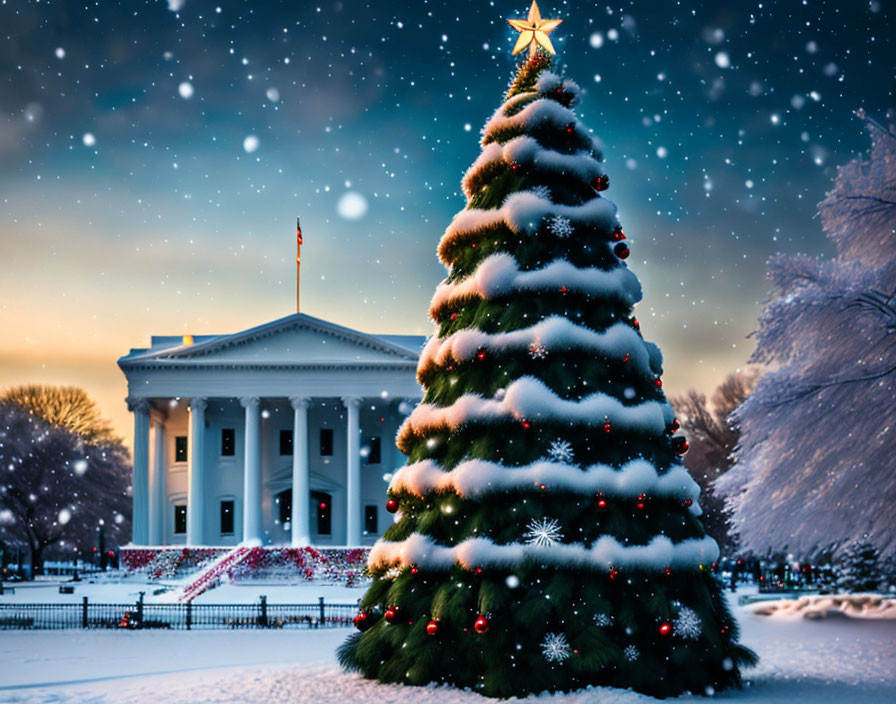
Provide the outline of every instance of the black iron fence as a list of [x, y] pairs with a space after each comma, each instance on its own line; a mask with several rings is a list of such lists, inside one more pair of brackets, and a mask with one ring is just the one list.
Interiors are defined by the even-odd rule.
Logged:
[[257, 603], [239, 604], [195, 604], [191, 602], [171, 604], [145, 604], [141, 596], [136, 603], [126, 604], [92, 603], [85, 596], [81, 603], [63, 604], [0, 604], [0, 630], [63, 629], [179, 629], [313, 628], [350, 627], [357, 612], [357, 605], [326, 603], [322, 597], [316, 604], [268, 604], [264, 596]]

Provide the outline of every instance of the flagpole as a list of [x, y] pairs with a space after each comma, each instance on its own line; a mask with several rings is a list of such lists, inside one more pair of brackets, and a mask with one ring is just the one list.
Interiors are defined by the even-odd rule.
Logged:
[[296, 313], [300, 313], [300, 276], [301, 254], [301, 246], [303, 242], [300, 221], [298, 217], [297, 218], [296, 261]]

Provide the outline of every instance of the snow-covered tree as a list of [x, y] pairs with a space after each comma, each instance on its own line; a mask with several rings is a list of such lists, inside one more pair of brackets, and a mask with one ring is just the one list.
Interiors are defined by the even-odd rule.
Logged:
[[483, 128], [482, 151], [462, 181], [468, 204], [449, 225], [437, 250], [449, 273], [432, 298], [430, 313], [439, 330], [422, 352], [417, 375], [427, 394], [400, 429], [397, 442], [410, 460], [391, 480], [388, 501], [398, 520], [372, 549], [368, 567], [375, 580], [362, 600], [357, 633], [339, 651], [343, 665], [382, 681], [412, 684], [447, 683], [501, 697], [596, 684], [626, 687], [661, 696], [722, 689], [740, 683], [740, 666], [755, 657], [736, 640], [736, 626], [710, 568], [719, 551], [699, 522], [698, 487], [681, 464], [686, 445], [661, 388], [661, 353], [641, 336], [632, 308], [642, 298], [639, 281], [623, 262], [630, 252], [613, 204], [600, 194], [609, 186], [599, 144], [573, 110], [580, 91], [573, 82], [551, 72], [551, 58], [540, 52], [521, 65], [502, 105]]
[[129, 467], [125, 448], [120, 441], [95, 444], [88, 442], [67, 428], [50, 424], [28, 409], [8, 401], [0, 401], [0, 540], [9, 545], [23, 544], [29, 551], [32, 568], [40, 572], [47, 550], [57, 548], [70, 555], [89, 552], [96, 541], [97, 531], [102, 524], [107, 544], [114, 545], [127, 539], [130, 531]]
[[773, 296], [760, 316], [757, 348], [751, 360], [769, 369], [735, 415], [743, 433], [734, 468], [717, 481], [716, 488], [728, 497], [734, 526], [744, 547], [759, 553], [785, 550], [803, 555], [839, 545], [862, 533], [886, 556], [896, 553], [896, 288], [896, 131], [866, 120], [873, 141], [869, 160], [856, 159], [838, 170], [834, 187], [818, 207], [823, 228], [836, 247], [836, 256], [828, 260], [801, 255], [775, 255], [768, 264]]
[[757, 376], [753, 371], [731, 373], [715, 390], [708, 401], [707, 396], [693, 389], [683, 396], [669, 399], [689, 440], [690, 448], [684, 459], [684, 465], [701, 488], [700, 504], [703, 510], [701, 521], [708, 535], [715, 539], [723, 553], [728, 554], [734, 551], [735, 545], [723, 499], [714, 490], [714, 482], [732, 466], [734, 450], [738, 442], [740, 430], [731, 414], [747, 397], [757, 380]]
[[883, 580], [878, 552], [875, 546], [865, 539], [858, 539], [847, 544], [842, 551], [837, 566], [837, 575], [836, 586], [839, 591], [856, 593], [861, 592], [874, 592], [880, 587]]

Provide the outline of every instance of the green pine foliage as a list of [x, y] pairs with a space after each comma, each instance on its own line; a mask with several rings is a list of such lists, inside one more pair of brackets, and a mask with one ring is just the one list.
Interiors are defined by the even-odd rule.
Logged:
[[[557, 567], [526, 560], [512, 566], [438, 569], [426, 564], [371, 565], [373, 582], [361, 603], [362, 624], [338, 651], [343, 667], [384, 682], [419, 685], [448, 683], [498, 698], [600, 685], [629, 688], [661, 698], [687, 692], [708, 693], [741, 684], [740, 667], [756, 662], [755, 654], [737, 643], [737, 627], [708, 563], [674, 569]], [[706, 536], [689, 503], [667, 496], [607, 497], [535, 487], [483, 493], [473, 498], [450, 491], [417, 494], [389, 489], [400, 508], [400, 519], [386, 531], [383, 541], [402, 541], [417, 533], [447, 548], [479, 536], [501, 545], [524, 543], [532, 523], [556, 518], [561, 542], [589, 546], [608, 535], [624, 546], [642, 546], [661, 535], [676, 543]], [[516, 419], [473, 421], [401, 435], [399, 445], [412, 463], [431, 459], [447, 471], [472, 458], [497, 463], [508, 470], [548, 458], [555, 441], [566, 441], [574, 464], [584, 469], [598, 462], [616, 468], [638, 458], [652, 463], [660, 473], [682, 465], [671, 428], [661, 434], [573, 422], [547, 419], [523, 423]], [[538, 355], [511, 349], [420, 368], [426, 404], [446, 408], [468, 393], [491, 399], [521, 377], [535, 377], [562, 399], [576, 402], [599, 391], [627, 406], [664, 401], [656, 360], [649, 378], [621, 360], [578, 348]], [[535, 271], [561, 258], [578, 267], [610, 271], [625, 265], [612, 253], [619, 229], [572, 221], [572, 233], [557, 234], [544, 222], [531, 232], [517, 232], [502, 222], [445, 239], [438, 254], [449, 267], [447, 283], [463, 282], [491, 254], [511, 254], [522, 271]], [[622, 295], [559, 290], [453, 300], [432, 310], [440, 339], [468, 329], [493, 334], [522, 330], [554, 315], [598, 333], [621, 321], [639, 330], [630, 305]], [[499, 209], [513, 193], [548, 190], [553, 204], [577, 206], [603, 196], [579, 175], [503, 163], [487, 165], [465, 178], [469, 209]], [[543, 149], [566, 155], [587, 154], [599, 161], [602, 157], [592, 138], [578, 126], [558, 130], [542, 123], [535, 127], [506, 123], [484, 134], [483, 147], [527, 135]], [[502, 114], [512, 117], [537, 100], [551, 100], [568, 109], [575, 103], [575, 87], [539, 91], [539, 78], [552, 67], [550, 57], [540, 52], [522, 64], [505, 97]], [[483, 616], [488, 629], [473, 626]]]
[[851, 593], [874, 592], [880, 588], [883, 578], [878, 549], [866, 539], [851, 541], [844, 549], [838, 561], [838, 573], [836, 585], [838, 590]]

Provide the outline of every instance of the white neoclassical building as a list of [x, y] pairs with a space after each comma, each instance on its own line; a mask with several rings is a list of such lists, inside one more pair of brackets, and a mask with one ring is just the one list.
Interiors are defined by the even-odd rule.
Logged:
[[423, 394], [414, 374], [424, 337], [367, 334], [299, 313], [236, 334], [193, 336], [153, 336], [149, 349], [134, 349], [117, 361], [128, 382], [128, 405], [134, 416], [133, 544], [137, 545], [234, 545], [250, 539], [266, 544], [366, 545], [381, 535], [393, 517], [385, 511], [387, 476], [405, 462], [394, 441], [399, 424]]

